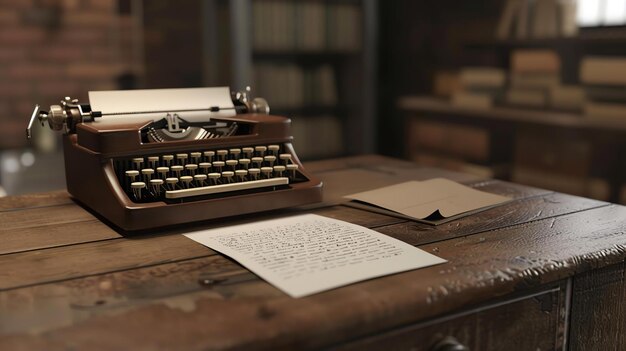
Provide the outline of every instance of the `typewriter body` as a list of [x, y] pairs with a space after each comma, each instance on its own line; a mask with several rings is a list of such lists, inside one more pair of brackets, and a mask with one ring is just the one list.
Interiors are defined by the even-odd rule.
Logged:
[[64, 130], [63, 141], [67, 187], [69, 193], [77, 200], [123, 230], [133, 231], [288, 207], [321, 201], [321, 182], [306, 172], [293, 149], [289, 118], [269, 115], [269, 107], [262, 98], [248, 99], [249, 91], [232, 95], [228, 87], [212, 88], [167, 89], [89, 92], [90, 104], [83, 104], [69, 98], [62, 100], [60, 105], [52, 105], [49, 111], [34, 110], [27, 131], [28, 137], [35, 118], [56, 130]]

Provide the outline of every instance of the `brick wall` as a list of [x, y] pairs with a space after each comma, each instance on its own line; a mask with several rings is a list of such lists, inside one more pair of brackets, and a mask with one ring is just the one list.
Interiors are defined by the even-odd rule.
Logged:
[[24, 130], [36, 102], [45, 107], [57, 103], [66, 94], [86, 101], [88, 91], [118, 89], [117, 80], [121, 74], [134, 72], [138, 69], [132, 65], [132, 40], [133, 22], [129, 14], [119, 14], [118, 1], [110, 0], [0, 0], [0, 150], [27, 145]]

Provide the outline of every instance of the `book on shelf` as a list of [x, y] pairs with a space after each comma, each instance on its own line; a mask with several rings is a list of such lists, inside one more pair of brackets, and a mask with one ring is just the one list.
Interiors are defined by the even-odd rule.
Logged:
[[589, 56], [583, 58], [580, 67], [580, 80], [585, 86], [587, 94], [588, 100], [584, 105], [584, 113], [586, 118], [597, 120], [626, 123], [626, 100], [624, 100], [626, 93], [626, 57], [610, 56]]
[[596, 56], [588, 56], [583, 58], [580, 67], [580, 79], [582, 83], [594, 85], [626, 85], [626, 57]]
[[482, 88], [502, 88], [506, 83], [506, 76], [505, 71], [499, 68], [491, 67], [465, 67], [461, 69], [459, 76], [460, 84], [463, 89]]
[[556, 52], [551, 50], [535, 49], [520, 49], [512, 51], [510, 66], [511, 66], [510, 81], [510, 87], [518, 89], [535, 89], [544, 91], [560, 84], [560, 74], [561, 64], [560, 59]]
[[510, 38], [512, 30], [514, 24], [518, 13], [523, 5], [523, 0], [508, 0], [505, 4], [502, 11], [496, 30], [496, 38], [502, 40]]
[[499, 100], [506, 82], [506, 75], [503, 69], [492, 67], [466, 67], [461, 69], [459, 76], [459, 90], [453, 93], [451, 97], [451, 103], [456, 106], [475, 109], [487, 109], [492, 107], [495, 101]]
[[304, 106], [332, 106], [337, 104], [338, 98], [334, 69], [332, 65], [328, 64], [312, 67], [305, 67], [294, 64], [262, 63], [258, 63], [253, 66], [258, 95], [264, 97], [276, 107], [281, 108], [296, 108]]
[[522, 40], [527, 39], [529, 35], [530, 20], [531, 14], [530, 1], [522, 0], [521, 5], [515, 19], [516, 23], [515, 32], [515, 38]]
[[451, 98], [451, 102], [454, 106], [472, 109], [490, 109], [494, 104], [494, 98], [492, 95], [484, 93], [477, 93], [466, 91], [459, 91], [452, 94]]
[[321, 52], [329, 50], [336, 51], [355, 51], [360, 49], [362, 27], [361, 23], [362, 9], [357, 3], [333, 3], [318, 1], [304, 1], [300, 2], [288, 1], [262, 1], [258, 0], [252, 2], [252, 40], [254, 49], [260, 51], [286, 51]]
[[553, 50], [537, 49], [519, 49], [512, 52], [510, 63], [511, 68], [510, 79], [510, 86], [506, 93], [505, 100], [508, 104], [527, 107], [544, 107], [548, 106], [549, 91], [560, 85], [560, 72], [561, 64], [559, 56]]
[[530, 37], [540, 39], [547, 38], [553, 38], [559, 36], [559, 6], [556, 0], [536, 0], [530, 5], [533, 6], [531, 19], [532, 23], [530, 27]]
[[531, 90], [533, 89], [545, 91], [546, 90], [554, 87], [560, 85], [560, 74], [540, 73], [536, 73], [518, 74], [513, 72], [510, 77], [510, 84], [511, 88], [526, 89]]
[[323, 2], [311, 1], [307, 1], [300, 3], [295, 7], [297, 12], [296, 17], [297, 23], [302, 24], [297, 28], [296, 43], [296, 47], [304, 51], [320, 51], [325, 49], [327, 36], [326, 13], [325, 5]]
[[516, 73], [559, 73], [561, 68], [561, 63], [558, 55], [554, 50], [536, 49], [516, 49], [511, 54], [511, 61], [510, 59], [511, 70]]
[[544, 107], [547, 105], [547, 99], [546, 92], [541, 90], [534, 89], [516, 88], [512, 88], [507, 90], [505, 100], [508, 104], [513, 105], [525, 107], [537, 107], [535, 108]]
[[530, 39], [537, 39], [574, 36], [578, 33], [578, 28], [576, 20], [577, 12], [577, 0], [536, 0], [532, 1], [524, 0], [507, 0], [503, 5], [500, 17], [495, 31], [497, 39], [503, 40], [512, 38], [516, 38], [521, 40]]

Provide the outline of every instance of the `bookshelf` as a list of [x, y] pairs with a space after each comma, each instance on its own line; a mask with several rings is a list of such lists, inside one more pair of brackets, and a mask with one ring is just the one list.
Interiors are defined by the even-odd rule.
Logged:
[[147, 68], [140, 80], [142, 88], [161, 88], [228, 85], [235, 90], [243, 90], [247, 85], [253, 89], [252, 95], [267, 98], [273, 114], [291, 117], [294, 128], [295, 146], [299, 156], [305, 160], [375, 152], [375, 140], [376, 82], [378, 19], [376, 0], [211, 0], [187, 3], [183, 6], [172, 0], [154, 2], [143, 1], [144, 53]]
[[294, 143], [299, 156], [304, 159], [312, 159], [375, 152], [376, 66], [377, 1], [373, 0], [312, 1], [278, 0], [267, 1], [257, 0], [233, 0], [228, 3], [230, 15], [230, 41], [238, 45], [231, 45], [233, 88], [241, 89], [249, 85], [255, 89], [254, 94], [268, 99], [273, 113], [292, 117]]
[[[617, 203], [626, 203], [626, 168], [622, 156], [626, 151], [626, 124], [616, 121], [590, 119], [574, 113], [499, 106], [484, 110], [471, 109], [454, 106], [444, 99], [412, 96], [400, 98], [397, 102], [398, 108], [405, 114], [406, 128], [406, 158], [447, 168], [515, 181], [521, 183]], [[423, 130], [430, 127], [427, 136]]]

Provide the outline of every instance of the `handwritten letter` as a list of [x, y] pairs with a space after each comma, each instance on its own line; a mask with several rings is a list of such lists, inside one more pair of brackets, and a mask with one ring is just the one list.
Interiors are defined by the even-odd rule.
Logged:
[[316, 215], [308, 214], [196, 232], [184, 235], [189, 238], [231, 257], [270, 283], [293, 297], [301, 297], [364, 280], [395, 273], [442, 263], [446, 261], [403, 242], [361, 226]]

